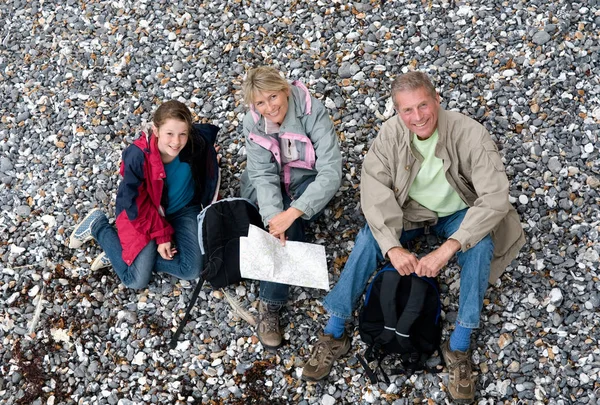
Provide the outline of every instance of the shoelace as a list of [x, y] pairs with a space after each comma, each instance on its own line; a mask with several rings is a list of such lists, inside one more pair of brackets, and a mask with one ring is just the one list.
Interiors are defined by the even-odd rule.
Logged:
[[470, 379], [470, 374], [468, 371], [470, 364], [469, 359], [464, 359], [466, 360], [461, 360], [457, 365], [457, 366], [459, 370], [459, 380], [465, 380]]
[[267, 332], [274, 332], [278, 331], [278, 314], [274, 312], [267, 311], [267, 312], [261, 314], [261, 321], [265, 326]]
[[316, 344], [316, 349], [313, 353], [310, 360], [316, 359], [318, 357], [324, 352], [328, 352], [326, 354], [332, 356], [333, 353], [329, 345], [326, 341], [322, 340], [319, 340]]

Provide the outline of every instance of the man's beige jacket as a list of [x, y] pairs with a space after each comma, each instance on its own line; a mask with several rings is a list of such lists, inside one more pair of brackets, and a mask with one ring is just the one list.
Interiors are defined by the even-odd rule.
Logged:
[[[495, 144], [484, 127], [475, 121], [457, 112], [446, 111], [440, 108], [438, 119], [438, 141], [434, 154], [442, 160], [447, 180], [469, 208], [460, 229], [449, 237], [460, 242], [462, 251], [468, 251], [490, 232], [494, 245], [494, 256], [491, 264], [490, 283], [494, 283], [524, 244], [525, 236], [517, 213], [508, 200], [509, 184], [502, 161]], [[365, 158], [361, 173], [361, 205], [369, 226], [384, 256], [393, 247], [401, 246], [399, 240], [403, 229], [409, 230], [434, 225], [437, 221], [437, 214], [408, 197], [409, 189], [419, 170], [423, 158], [411, 145], [412, 135], [397, 114], [385, 122]]]

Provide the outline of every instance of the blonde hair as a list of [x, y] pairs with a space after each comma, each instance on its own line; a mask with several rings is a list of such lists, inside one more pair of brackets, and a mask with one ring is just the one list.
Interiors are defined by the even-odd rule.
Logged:
[[279, 71], [274, 68], [267, 66], [263, 66], [252, 69], [247, 72], [246, 78], [243, 82], [242, 87], [244, 98], [244, 102], [249, 105], [254, 102], [254, 98], [257, 92], [270, 91], [268, 92], [281, 91], [289, 91], [290, 87], [289, 83], [281, 75]]

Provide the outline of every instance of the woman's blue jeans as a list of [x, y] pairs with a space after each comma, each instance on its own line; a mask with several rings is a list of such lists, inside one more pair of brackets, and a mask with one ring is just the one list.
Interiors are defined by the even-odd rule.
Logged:
[[122, 259], [122, 248], [115, 228], [109, 224], [107, 219], [104, 215], [92, 225], [92, 235], [100, 245], [109, 259], [115, 271], [125, 286], [136, 289], [145, 288], [149, 283], [153, 270], [169, 274], [181, 279], [191, 280], [199, 277], [203, 264], [203, 257], [200, 250], [198, 239], [198, 226], [197, 217], [200, 211], [200, 206], [187, 206], [165, 217], [174, 230], [174, 241], [178, 250], [172, 260], [164, 260], [157, 251], [157, 244], [155, 240], [151, 240], [138, 255], [129, 267]]
[[[259, 297], [261, 301], [274, 306], [282, 306], [287, 303], [289, 295], [289, 285], [273, 282], [261, 281], [259, 289]], [[307, 220], [298, 217], [285, 232], [288, 241], [294, 241], [305, 242], [305, 226], [309, 223], [317, 218], [321, 215], [322, 211]], [[305, 191], [309, 184], [314, 181], [314, 176], [304, 181], [298, 188], [296, 192], [296, 198], [300, 196]], [[285, 190], [282, 184], [281, 190], [284, 210], [290, 207], [292, 200]]]
[[[323, 305], [330, 315], [345, 319], [350, 319], [359, 299], [362, 295], [369, 280], [384, 257], [367, 224], [366, 225], [357, 236], [354, 247], [341, 274], [337, 283], [324, 299]], [[489, 234], [478, 243], [465, 252], [457, 251], [457, 261], [461, 268], [460, 279], [459, 309], [457, 321], [462, 326], [468, 328], [479, 328], [481, 310], [485, 293], [487, 289], [494, 246]], [[464, 219], [467, 208], [448, 216], [439, 218], [437, 224], [429, 228], [432, 233], [437, 235], [445, 240], [457, 230]], [[412, 239], [424, 234], [424, 228], [402, 232], [400, 242], [403, 246]]]

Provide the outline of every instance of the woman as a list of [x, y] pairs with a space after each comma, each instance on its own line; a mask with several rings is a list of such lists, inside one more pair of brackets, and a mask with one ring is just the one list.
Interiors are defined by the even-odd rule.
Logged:
[[121, 168], [122, 181], [119, 186], [116, 199], [116, 224], [118, 233], [99, 209], [94, 209], [75, 228], [70, 238], [70, 247], [75, 248], [92, 239], [96, 239], [104, 251], [92, 263], [92, 270], [112, 265], [122, 282], [128, 287], [138, 289], [147, 287], [153, 270], [170, 274], [179, 278], [188, 280], [198, 278], [203, 262], [198, 241], [197, 217], [202, 207], [215, 199], [218, 191], [219, 175], [214, 144], [218, 128], [210, 124], [193, 125], [190, 111], [183, 103], [173, 100], [162, 104], [154, 114], [152, 127], [142, 129], [141, 136], [123, 152]]
[[[304, 225], [320, 213], [338, 190], [341, 180], [341, 156], [333, 124], [324, 106], [312, 96], [302, 83], [295, 81], [290, 85], [275, 68], [259, 67], [249, 71], [243, 85], [244, 100], [250, 106], [243, 123], [243, 130], [246, 141], [247, 165], [242, 178], [241, 190], [242, 196], [256, 202], [265, 225], [271, 234], [285, 244], [285, 240], [304, 241]], [[262, 281], [260, 287], [258, 337], [265, 348], [274, 349], [281, 345], [282, 339], [279, 324], [279, 310], [288, 301], [289, 285]]]

